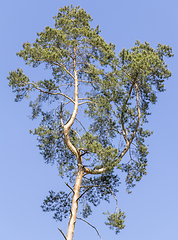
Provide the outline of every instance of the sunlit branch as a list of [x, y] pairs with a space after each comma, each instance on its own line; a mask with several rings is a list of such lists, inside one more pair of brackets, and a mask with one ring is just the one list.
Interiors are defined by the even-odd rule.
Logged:
[[[67, 101], [69, 102], [63, 103], [64, 106], [70, 103], [71, 103], [71, 101]], [[73, 101], [72, 103], [74, 103]]]
[[53, 64], [61, 67], [67, 72], [65, 73], [68, 73], [75, 81], [75, 77], [68, 71], [64, 65], [65, 64], [59, 63], [55, 63]]
[[77, 115], [78, 109], [78, 79], [76, 71], [76, 50], [74, 47], [74, 54], [73, 65], [74, 77], [73, 77], [75, 81], [74, 98], [74, 108], [72, 114], [70, 118], [64, 126], [64, 124], [62, 118], [62, 103], [61, 106], [61, 122], [63, 129], [65, 141], [65, 143], [68, 148], [77, 158], [78, 161], [78, 153], [76, 147], [71, 143], [69, 135], [69, 131], [71, 127], [74, 122]]
[[63, 111], [63, 106], [61, 101], [60, 115], [60, 119], [62, 128], [64, 129], [63, 116], [62, 117]]
[[91, 98], [80, 98], [77, 100], [91, 100]]
[[84, 172], [87, 174], [99, 174], [103, 173], [108, 169], [104, 167], [99, 169], [91, 169], [87, 167], [84, 166]]
[[81, 139], [80, 134], [79, 136], [78, 132], [71, 128], [69, 129], [71, 130], [77, 134], [80, 139]]
[[77, 105], [79, 105], [86, 104], [84, 103], [89, 103], [89, 101], [84, 101], [86, 102], [82, 102]]

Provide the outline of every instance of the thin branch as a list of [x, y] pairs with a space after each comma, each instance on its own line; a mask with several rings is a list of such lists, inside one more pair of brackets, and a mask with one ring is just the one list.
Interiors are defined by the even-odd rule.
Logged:
[[129, 77], [132, 78], [132, 76], [125, 70], [120, 66], [118, 65], [119, 68], [122, 68], [123, 72]]
[[61, 233], [65, 239], [66, 240], [67, 240], [66, 236], [64, 234], [61, 229], [58, 228], [58, 229]]
[[80, 124], [86, 132], [87, 132], [87, 131], [81, 122], [76, 118], [75, 118]]
[[96, 83], [94, 81], [90, 81], [82, 80], [78, 80], [78, 82], [93, 83]]
[[78, 132], [71, 128], [69, 129], [76, 133], [79, 137], [81, 140], [80, 134], [79, 136]]
[[110, 191], [114, 198], [116, 202], [116, 212], [118, 212], [118, 201], [111, 189], [107, 186], [106, 186]]
[[86, 104], [84, 103], [89, 103], [89, 101], [84, 101], [86, 102], [82, 102], [77, 105], [79, 105]]
[[76, 201], [78, 201], [90, 188], [94, 186], [89, 186], [88, 189], [87, 189], [78, 197]]
[[89, 152], [87, 151], [83, 152], [85, 153], [80, 154], [80, 156], [83, 156]]
[[136, 125], [133, 133], [129, 141], [129, 147], [132, 142], [134, 138], [138, 128], [140, 121], [140, 114], [139, 99], [139, 91], [137, 83], [135, 83], [135, 85], [137, 93], [137, 107], [138, 117]]
[[129, 144], [129, 142], [127, 138], [127, 131], [124, 124], [123, 119], [123, 114], [126, 106], [131, 94], [133, 88], [135, 84], [135, 81], [134, 81], [131, 86], [128, 96], [122, 107], [121, 120], [122, 127], [124, 139], [125, 139], [126, 144]]
[[75, 80], [75, 77], [68, 71], [64, 65], [65, 64], [59, 63], [54, 63], [54, 65], [61, 66], [62, 66], [62, 67], [66, 72], [67, 73]]
[[34, 89], [35, 88], [41, 92], [52, 95], [59, 95], [63, 96], [68, 99], [75, 104], [74, 100], [72, 99], [68, 96], [60, 92], [61, 93], [55, 93], [47, 91], [45, 91], [40, 88], [36, 86], [36, 84], [30, 82], [23, 85], [23, 86], [31, 84], [33, 87], [34, 85]]
[[108, 132], [109, 130], [114, 131], [115, 131], [119, 134], [123, 136], [123, 133], [122, 133], [118, 130], [114, 128], [107, 128]]
[[91, 98], [80, 98], [77, 100], [91, 100]]
[[79, 217], [76, 218], [85, 222], [89, 225], [94, 228], [100, 238], [100, 240], [102, 240], [102, 239], [97, 229], [95, 228], [97, 227], [95, 227], [85, 220], [81, 218], [77, 218]]
[[75, 195], [74, 189], [73, 191], [72, 187], [70, 187], [68, 183], [65, 182], [65, 183], [73, 192]]
[[99, 174], [103, 173], [108, 169], [105, 167], [98, 169], [91, 169], [87, 167], [84, 166], [84, 172], [88, 174]]
[[67, 86], [75, 86], [75, 84], [69, 83], [67, 84], [57, 85], [61, 87], [65, 86], [69, 87]]
[[[69, 101], [63, 104], [64, 106], [70, 103], [71, 103], [71, 101]], [[76, 103], [72, 102], [73, 103], [75, 104]]]
[[64, 131], [64, 125], [62, 116], [63, 112], [63, 105], [61, 101], [60, 115], [61, 124]]
[[79, 198], [77, 200], [83, 196], [90, 188], [95, 187], [105, 187], [110, 191], [114, 198], [116, 202], [116, 213], [118, 210], [118, 201], [113, 192], [107, 185], [93, 185], [91, 186], [81, 186], [81, 188], [86, 188], [86, 187], [88, 188], [84, 191], [85, 192], [80, 195], [82, 196], [79, 196]]
[[63, 63], [58, 62], [58, 63], [50, 61], [49, 61], [46, 59], [39, 59], [36, 61], [48, 62], [50, 64], [62, 67], [66, 73], [68, 73], [75, 81], [75, 78], [67, 69], [64, 65]]
[[[78, 148], [78, 152], [80, 156], [80, 157], [85, 155], [85, 154], [89, 152], [85, 149], [83, 148]], [[84, 153], [80, 154], [80, 151], [84, 151]], [[82, 167], [83, 167], [83, 166], [82, 165]]]

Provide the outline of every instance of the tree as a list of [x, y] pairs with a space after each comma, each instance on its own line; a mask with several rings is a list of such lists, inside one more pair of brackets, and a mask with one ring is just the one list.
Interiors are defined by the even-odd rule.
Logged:
[[[69, 182], [65, 184], [70, 188], [70, 193], [50, 191], [43, 203], [42, 208], [44, 212], [54, 211], [54, 218], [60, 221], [70, 215], [67, 236], [60, 230], [66, 240], [72, 240], [78, 211], [78, 205], [81, 204], [83, 218], [87, 218], [92, 212], [91, 205], [97, 206], [101, 200], [109, 201], [112, 196], [116, 201], [116, 213], [107, 212], [107, 225], [117, 233], [124, 228], [125, 213], [118, 209], [116, 195], [120, 182], [118, 173], [121, 171], [126, 173], [126, 183], [128, 192], [135, 186], [135, 182], [140, 180], [146, 174], [147, 158], [148, 151], [144, 140], [153, 133], [144, 129], [144, 123], [148, 123], [149, 103], [155, 104], [157, 99], [157, 93], [165, 91], [164, 81], [170, 77], [171, 73], [164, 61], [164, 57], [173, 57], [172, 48], [166, 45], [158, 44], [155, 51], [148, 42], [142, 43], [136, 41], [135, 46], [129, 50], [124, 49], [116, 56], [115, 45], [106, 43], [100, 35], [99, 27], [91, 28], [90, 23], [93, 19], [81, 8], [72, 6], [60, 8], [55, 20], [55, 28], [47, 27], [39, 34], [34, 44], [28, 42], [23, 44], [23, 49], [16, 54], [23, 58], [26, 64], [35, 68], [42, 64], [51, 71], [51, 79], [32, 81], [25, 75], [22, 69], [10, 72], [8, 77], [9, 85], [16, 94], [15, 102], [21, 101], [25, 96], [34, 98], [29, 104], [32, 109], [32, 119], [40, 117], [41, 121], [38, 127], [30, 132], [37, 136], [40, 152], [43, 156], [46, 163], [57, 163], [60, 175], [68, 178]], [[88, 121], [84, 120], [83, 115], [88, 116]], [[51, 106], [50, 110], [45, 103]]]

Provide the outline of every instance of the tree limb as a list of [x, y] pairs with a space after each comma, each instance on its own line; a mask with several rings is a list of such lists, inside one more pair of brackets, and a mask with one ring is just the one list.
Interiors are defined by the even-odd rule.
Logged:
[[102, 240], [102, 239], [97, 229], [95, 228], [97, 227], [95, 227], [85, 220], [81, 218], [77, 218], [79, 217], [76, 218], [85, 222], [89, 225], [94, 228], [100, 238], [100, 240]]
[[68, 99], [75, 104], [74, 100], [72, 99], [68, 96], [60, 92], [59, 93], [55, 93], [47, 91], [45, 91], [40, 88], [36, 86], [36, 84], [30, 82], [25, 84], [22, 86], [30, 85], [35, 86], [33, 87], [41, 92], [52, 95], [59, 95], [63, 96]]
[[75, 193], [72, 187], [71, 188], [69, 184], [65, 182], [65, 183], [73, 192], [74, 193]]
[[58, 228], [58, 229], [61, 233], [65, 239], [66, 240], [67, 240], [66, 236], [64, 234], [61, 229]]
[[86, 102], [82, 102], [77, 105], [79, 105], [86, 104], [84, 103], [89, 103], [89, 101], [84, 101]]

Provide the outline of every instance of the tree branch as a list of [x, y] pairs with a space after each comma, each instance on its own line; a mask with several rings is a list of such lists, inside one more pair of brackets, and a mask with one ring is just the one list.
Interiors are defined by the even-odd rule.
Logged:
[[60, 92], [61, 93], [54, 93], [47, 91], [45, 91], [40, 88], [36, 86], [36, 84], [30, 82], [25, 84], [22, 86], [30, 85], [35, 86], [33, 87], [41, 92], [52, 95], [59, 95], [63, 96], [68, 99], [75, 104], [74, 100], [72, 99], [68, 96]]
[[137, 83], [135, 83], [135, 85], [137, 93], [137, 110], [138, 116], [137, 123], [135, 127], [134, 131], [129, 141], [129, 147], [132, 142], [134, 138], [138, 128], [140, 121], [140, 114], [139, 99], [139, 91]]
[[39, 59], [35, 61], [37, 61], [48, 62], [49, 64], [58, 66], [63, 68], [66, 73], [69, 74], [75, 81], [75, 78], [67, 69], [64, 65], [65, 64], [63, 64], [59, 62], [60, 63], [55, 62], [45, 59]]
[[85, 222], [89, 225], [94, 228], [100, 238], [100, 240], [102, 240], [102, 239], [97, 229], [95, 228], [97, 227], [95, 227], [85, 220], [81, 218], [77, 218], [79, 217], [76, 218]]
[[118, 201], [111, 189], [106, 185], [94, 185], [90, 186], [81, 186], [81, 188], [87, 188], [81, 195], [80, 197], [79, 195], [79, 198], [77, 200], [83, 196], [90, 188], [95, 187], [104, 187], [108, 188], [111, 193], [113, 196], [116, 202], [116, 213], [118, 210]]
[[87, 131], [81, 122], [76, 118], [77, 122], [78, 121], [85, 131], [86, 133]]
[[91, 169], [87, 167], [84, 166], [84, 172], [87, 174], [99, 174], [103, 173], [108, 169], [105, 167], [98, 169]]
[[122, 107], [121, 120], [122, 127], [123, 133], [124, 138], [127, 145], [129, 142], [127, 136], [127, 131], [124, 124], [123, 119], [123, 118], [125, 107], [126, 106], [131, 94], [133, 88], [135, 84], [135, 81], [134, 81], [131, 86], [128, 96]]
[[77, 105], [79, 105], [86, 104], [84, 103], [89, 103], [89, 101], [84, 101], [86, 102], [82, 102]]
[[66, 236], [64, 234], [61, 229], [58, 228], [58, 229], [61, 233], [65, 239], [66, 240], [67, 240]]
[[74, 194], [75, 194], [75, 193], [72, 187], [71, 188], [69, 184], [65, 182], [66, 185], [71, 189]]

